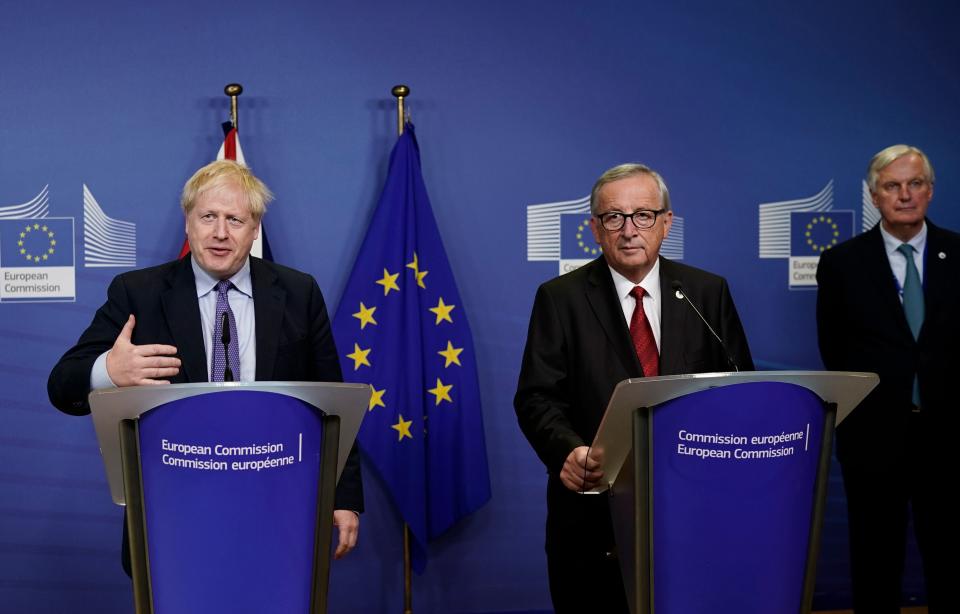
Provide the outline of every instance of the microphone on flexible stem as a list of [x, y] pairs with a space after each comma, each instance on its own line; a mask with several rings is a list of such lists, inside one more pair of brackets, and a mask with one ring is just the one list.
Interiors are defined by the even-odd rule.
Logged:
[[678, 280], [673, 280], [670, 285], [675, 291], [675, 295], [677, 299], [684, 300], [689, 304], [710, 332], [719, 343], [729, 365], [733, 367], [734, 371], [739, 372], [738, 366], [730, 354], [724, 342], [694, 304], [690, 300], [682, 288], [682, 283]]
[[221, 340], [224, 347], [224, 356], [225, 360], [224, 377], [224, 382], [230, 382], [234, 381], [233, 373], [229, 361], [229, 345], [231, 340], [230, 336], [229, 319], [228, 314], [225, 310], [222, 314], [222, 331]]

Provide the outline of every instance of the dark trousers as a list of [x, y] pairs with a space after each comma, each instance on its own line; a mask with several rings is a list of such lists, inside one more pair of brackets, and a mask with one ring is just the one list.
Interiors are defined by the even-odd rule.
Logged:
[[580, 613], [627, 614], [629, 610], [618, 559], [616, 558], [613, 532], [606, 495], [579, 495], [565, 489], [558, 480], [551, 479], [548, 485], [548, 514], [546, 536], [546, 550], [551, 597], [556, 614]]
[[925, 429], [925, 416], [917, 413], [906, 422], [905, 445], [891, 448], [889, 442], [877, 441], [873, 453], [862, 453], [841, 463], [848, 508], [853, 599], [855, 614], [899, 614], [907, 537], [908, 520], [911, 515], [922, 560], [930, 614], [960, 612], [960, 599], [949, 582], [960, 569], [957, 557], [956, 518], [950, 519], [948, 499], [953, 498], [957, 473], [951, 470], [958, 462], [950, 456], [957, 449], [952, 445], [939, 446], [937, 435]]

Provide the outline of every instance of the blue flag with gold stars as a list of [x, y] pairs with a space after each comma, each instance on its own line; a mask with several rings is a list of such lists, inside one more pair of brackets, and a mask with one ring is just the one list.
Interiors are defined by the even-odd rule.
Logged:
[[419, 151], [412, 124], [407, 124], [392, 152], [385, 185], [332, 324], [346, 382], [368, 383], [375, 389], [358, 437], [362, 450], [380, 474], [413, 538], [412, 567], [420, 573], [426, 566], [426, 543], [487, 502], [491, 495], [474, 350], [466, 315], [436, 224], [422, 176]]

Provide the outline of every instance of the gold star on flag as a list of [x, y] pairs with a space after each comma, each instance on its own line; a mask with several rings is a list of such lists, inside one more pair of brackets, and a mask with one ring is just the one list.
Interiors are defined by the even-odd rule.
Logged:
[[398, 431], [398, 441], [402, 441], [403, 437], [407, 437], [412, 439], [412, 435], [410, 431], [410, 427], [413, 421], [405, 421], [403, 418], [402, 414], [398, 416], [398, 423], [390, 427]]
[[354, 361], [354, 371], [358, 370], [361, 365], [371, 366], [368, 356], [372, 349], [362, 350], [356, 342], [354, 345], [354, 351], [346, 356]]
[[23, 246], [23, 241], [21, 240], [18, 241], [18, 246]]
[[438, 354], [445, 358], [445, 363], [444, 367], [446, 368], [453, 364], [460, 366], [462, 366], [459, 359], [459, 355], [463, 352], [463, 348], [454, 348], [449, 340], [448, 341], [447, 348], [438, 352]]
[[445, 320], [452, 323], [450, 313], [455, 306], [456, 305], [445, 305], [441, 296], [437, 306], [428, 310], [436, 314], [436, 320], [435, 324], [438, 325]]
[[418, 286], [425, 289], [426, 287], [424, 281], [425, 276], [428, 274], [428, 271], [416, 271], [416, 277]]
[[48, 231], [48, 227], [45, 225], [43, 225], [42, 228], [43, 231], [46, 232]]
[[376, 307], [367, 308], [362, 301], [360, 304], [360, 311], [352, 315], [360, 320], [360, 324], [361, 330], [364, 329], [367, 324], [371, 324], [376, 325], [377, 323], [373, 316], [376, 309]]
[[52, 238], [54, 237], [54, 233], [51, 231], [49, 232], [48, 233], [48, 237]]
[[412, 262], [406, 264], [406, 268], [411, 268], [415, 274], [418, 286], [425, 289], [425, 284], [423, 280], [428, 273], [428, 271], [420, 271], [418, 260], [418, 256], [415, 251], [414, 253]]
[[40, 225], [36, 223], [32, 225], [34, 230], [39, 230]]
[[[26, 235], [25, 232], [21, 232], [19, 236], [21, 237], [19, 238], [25, 238]], [[29, 227], [27, 227], [27, 230], [29, 230]]]
[[396, 282], [399, 275], [399, 273], [394, 274], [390, 274], [386, 268], [383, 269], [384, 274], [383, 278], [375, 282], [376, 283], [384, 287], [384, 296], [388, 295], [389, 291], [392, 290], [399, 291], [399, 288]]
[[452, 384], [444, 385], [438, 377], [437, 380], [436, 387], [427, 391], [436, 396], [435, 405], [439, 405], [441, 401], [445, 400], [452, 403], [452, 400], [449, 393], [453, 386]]
[[372, 411], [376, 406], [387, 407], [383, 401], [383, 396], [386, 391], [385, 389], [381, 390], [377, 390], [375, 387], [371, 386], [372, 390], [372, 394], [369, 402], [368, 411]]

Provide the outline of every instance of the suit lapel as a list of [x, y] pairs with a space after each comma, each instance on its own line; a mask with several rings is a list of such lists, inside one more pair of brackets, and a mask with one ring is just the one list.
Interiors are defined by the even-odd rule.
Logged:
[[279, 343], [280, 332], [284, 314], [286, 293], [277, 283], [277, 276], [259, 258], [251, 257], [251, 277], [254, 301], [256, 338], [256, 367], [255, 380], [260, 381], [270, 381], [274, 379], [274, 369]]
[[678, 272], [669, 260], [660, 258], [660, 282], [661, 302], [660, 325], [660, 373], [664, 375], [684, 373], [684, 366], [683, 353], [680, 349], [685, 338], [684, 331], [684, 323], [690, 307], [675, 298], [675, 291], [672, 287], [672, 282], [678, 278]]
[[206, 382], [208, 378], [202, 328], [196, 290], [196, 284], [191, 265], [191, 260], [189, 256], [178, 261], [166, 278], [168, 288], [161, 295], [163, 313], [181, 361], [182, 372], [187, 382]]
[[604, 259], [600, 257], [586, 266], [590, 267], [585, 290], [586, 298], [606, 337], [608, 342], [623, 365], [626, 372], [632, 377], [643, 373], [625, 321], [622, 308], [617, 300], [616, 292], [610, 272]]

